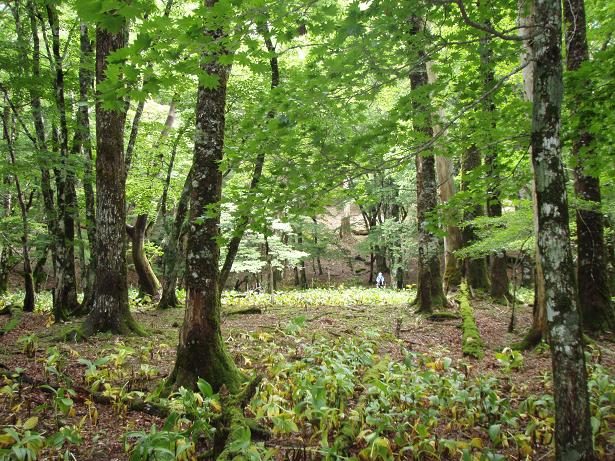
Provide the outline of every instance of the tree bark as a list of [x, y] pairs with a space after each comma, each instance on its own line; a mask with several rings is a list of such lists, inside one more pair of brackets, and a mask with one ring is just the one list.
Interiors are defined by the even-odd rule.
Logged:
[[[117, 109], [104, 109], [102, 101], [98, 100], [96, 106], [96, 137], [97, 145], [96, 168], [96, 199], [97, 205], [96, 220], [96, 241], [97, 265], [95, 278], [93, 307], [84, 324], [84, 335], [100, 331], [109, 331], [121, 334], [125, 334], [131, 331], [142, 332], [129, 311], [125, 250], [126, 246], [125, 231], [125, 196], [124, 129], [125, 118], [124, 105]], [[101, 24], [96, 25], [96, 81], [98, 87], [106, 79], [107, 59], [110, 54], [126, 46], [128, 34], [126, 23], [117, 16], [113, 20], [122, 21], [118, 31], [105, 30]], [[108, 13], [113, 16], [118, 13]]]
[[[195, 138], [188, 234], [188, 252], [186, 266], [186, 281], [187, 287], [185, 317], [180, 333], [175, 366], [169, 379], [169, 384], [195, 389], [198, 378], [205, 379], [217, 392], [223, 385], [233, 393], [239, 390], [241, 377], [237, 368], [227, 351], [222, 336], [220, 327], [221, 293], [219, 263], [220, 252], [217, 241], [219, 236], [220, 214], [218, 207], [221, 198], [222, 174], [218, 166], [223, 157], [226, 95], [230, 66], [218, 62], [219, 53], [226, 53], [223, 49], [214, 53], [203, 53], [200, 66], [203, 71], [218, 78], [218, 84], [214, 89], [199, 85], [197, 94]], [[206, 35], [215, 42], [224, 38], [224, 31], [219, 30], [205, 30]], [[205, 8], [212, 8], [218, 0], [204, 0]]]
[[[523, 44], [524, 50], [521, 56], [521, 62], [524, 66], [523, 70], [524, 94], [527, 101], [533, 102], [533, 95], [535, 64], [532, 60], [534, 56], [533, 30], [535, 3], [530, 0], [519, 0], [519, 14], [518, 21], [520, 37], [524, 39]], [[539, 246], [536, 242], [534, 251], [535, 255], [534, 259], [535, 263], [534, 273], [535, 277], [533, 316], [532, 325], [521, 346], [527, 348], [535, 346], [542, 340], [546, 340], [548, 336], [548, 328], [546, 318], [546, 298], [544, 278]], [[538, 234], [538, 214], [536, 194], [532, 183], [533, 220], [535, 234]]]
[[84, 298], [82, 304], [82, 310], [89, 311], [92, 307], [94, 291], [94, 283], [96, 268], [96, 238], [95, 233], [96, 229], [95, 202], [93, 164], [93, 157], [92, 153], [88, 103], [89, 99], [88, 95], [92, 85], [93, 77], [89, 67], [92, 62], [92, 46], [89, 36], [87, 25], [83, 21], [80, 25], [80, 51], [79, 88], [80, 98], [77, 119], [79, 138], [84, 159], [84, 168], [83, 185], [85, 200], [85, 215], [87, 235], [90, 251], [90, 256], [85, 276]]
[[191, 171], [188, 174], [185, 181], [180, 199], [177, 205], [173, 227], [165, 245], [163, 257], [163, 274], [162, 293], [160, 301], [158, 305], [159, 308], [173, 308], [179, 306], [179, 302], [176, 292], [179, 269], [179, 259], [181, 244], [181, 238], [190, 199]]
[[55, 321], [65, 320], [79, 310], [77, 295], [75, 260], [75, 221], [74, 217], [77, 212], [77, 202], [75, 188], [75, 173], [69, 165], [68, 126], [65, 97], [63, 59], [60, 48], [60, 31], [59, 18], [55, 6], [47, 3], [46, 8], [48, 20], [52, 35], [52, 42], [53, 62], [55, 73], [54, 85], [56, 106], [58, 111], [60, 124], [59, 137], [59, 143], [61, 166], [56, 174], [58, 218], [56, 286], [53, 299]]
[[[465, 257], [463, 264], [463, 274], [472, 289], [478, 289], [487, 290], [489, 287], [486, 262], [484, 257]], [[462, 155], [462, 190], [468, 192], [470, 187], [467, 177], [473, 170], [480, 168], [481, 164], [481, 158], [480, 153], [475, 145], [471, 145]], [[464, 213], [463, 218], [465, 222], [462, 232], [465, 247], [472, 244], [476, 239], [473, 227], [469, 222], [476, 218], [484, 215], [484, 206], [481, 204], [473, 204]]]
[[[449, 305], [443, 290], [439, 252], [440, 244], [438, 236], [430, 229], [434, 225], [429, 222], [429, 215], [437, 208], [437, 189], [435, 165], [435, 158], [433, 152], [427, 151], [416, 156], [417, 186], [417, 217], [418, 239], [418, 272], [416, 305], [419, 312], [430, 313], [436, 308]], [[431, 112], [429, 101], [418, 96], [412, 101], [414, 113], [420, 115], [413, 123], [415, 131], [423, 134], [426, 140], [433, 137], [433, 132]], [[422, 50], [418, 52], [419, 63], [410, 75], [411, 89], [415, 92], [428, 83], [428, 79], [425, 55]], [[421, 24], [419, 19], [415, 17], [411, 21], [412, 33], [415, 35], [421, 32]]]
[[[509, 284], [506, 252], [502, 248], [489, 255], [488, 262], [489, 284], [490, 296], [500, 302], [513, 301], [509, 289]], [[493, 218], [502, 217], [502, 205], [499, 188], [500, 181], [497, 154], [497, 150], [488, 147], [485, 153], [485, 163], [487, 167], [487, 174], [489, 179], [487, 191], [487, 216]], [[492, 91], [495, 83], [495, 74], [490, 37], [486, 36], [481, 39], [479, 50], [480, 49], [481, 72], [483, 80], [484, 92]], [[489, 121], [488, 130], [496, 131], [496, 107], [492, 94], [483, 100], [483, 110]], [[483, 21], [489, 25], [491, 20], [487, 16]]]
[[561, 3], [557, 0], [537, 0], [535, 4], [535, 23], [543, 25], [537, 31], [534, 41], [535, 52], [534, 101], [532, 116], [531, 150], [538, 215], [538, 228], [537, 239], [545, 280], [547, 314], [551, 343], [555, 408], [555, 455], [557, 460], [594, 460], [585, 361], [577, 304], [577, 293], [569, 230], [569, 219], [566, 186], [566, 177], [561, 155], [560, 129], [561, 123], [561, 106], [563, 91], [561, 46]]
[[[600, 207], [601, 203], [600, 182], [598, 175], [587, 173], [583, 165], [595, 163], [596, 153], [592, 145], [593, 137], [589, 131], [591, 117], [577, 112], [591, 97], [591, 85], [578, 81], [577, 91], [573, 98], [572, 114], [577, 118], [577, 130], [572, 142], [572, 155], [576, 163], [574, 173], [576, 194], [580, 201], [576, 213], [577, 235], [577, 272], [579, 295], [579, 310], [584, 328], [591, 331], [615, 330], [615, 311], [611, 303], [609, 291], [603, 216]], [[564, 5], [564, 18], [566, 25], [566, 69], [573, 72], [579, 69], [583, 63], [589, 59], [589, 54], [586, 33], [586, 20], [583, 0], [565, 0]]]
[[[454, 224], [458, 219], [456, 215], [456, 210], [445, 209], [445, 214], [444, 218], [446, 225], [446, 234], [444, 238], [444, 292], [447, 293], [451, 288], [458, 289], [461, 282], [462, 262], [455, 255], [455, 251], [459, 250], [463, 244], [463, 240], [461, 229]], [[454, 176], [453, 161], [450, 157], [436, 156], [435, 159], [436, 177], [438, 182], [438, 192], [440, 203], [445, 204], [456, 194], [456, 188]], [[427, 63], [428, 83], [433, 84], [437, 82], [437, 76], [433, 70], [430, 62]], [[439, 135], [442, 129], [439, 123], [433, 123], [433, 128], [434, 136]], [[439, 120], [444, 121], [445, 117], [444, 108], [438, 108]]]
[[131, 240], [131, 253], [136, 272], [138, 276], [139, 290], [139, 296], [148, 295], [157, 300], [160, 293], [160, 283], [150, 264], [144, 249], [145, 236], [148, 220], [148, 214], [139, 214], [136, 219], [134, 226], [126, 225], [126, 231]]
[[[243, 236], [248, 227], [253, 204], [253, 197], [248, 197], [246, 201], [248, 205], [244, 211], [240, 213], [231, 239], [228, 244], [225, 260], [222, 268], [220, 277], [221, 289], [223, 289], [229, 276]], [[280, 82], [279, 64], [277, 56], [275, 55], [276, 49], [271, 39], [269, 28], [266, 22], [258, 27], [259, 31], [263, 37], [268, 52], [273, 54], [269, 60], [271, 73], [271, 77], [270, 81], [272, 90], [279, 86]], [[265, 160], [265, 149], [261, 149], [257, 155], [254, 166], [252, 177], [248, 191], [248, 196], [255, 193], [261, 178]], [[275, 109], [271, 109], [268, 113], [268, 118], [273, 119], [276, 113]]]

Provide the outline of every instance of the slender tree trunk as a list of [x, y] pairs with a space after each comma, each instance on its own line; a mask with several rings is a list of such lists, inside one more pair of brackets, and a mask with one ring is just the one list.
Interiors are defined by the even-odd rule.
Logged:
[[[251, 196], [246, 199], [247, 205], [238, 217], [232, 237], [228, 244], [225, 260], [222, 268], [220, 277], [221, 289], [223, 289], [229, 276], [243, 236], [248, 227], [254, 199]], [[258, 27], [259, 31], [263, 37], [267, 49], [272, 55], [269, 60], [271, 72], [271, 79], [270, 81], [272, 90], [279, 86], [280, 82], [280, 77], [278, 59], [276, 55], [276, 49], [271, 39], [269, 28], [266, 22]], [[261, 177], [265, 161], [265, 149], [262, 149], [257, 155], [255, 162], [250, 185], [248, 191], [248, 195], [255, 193]], [[276, 113], [272, 108], [268, 113], [269, 118], [274, 118]]]
[[[125, 118], [124, 106], [115, 110], [105, 109], [99, 99], [96, 106], [96, 138], [97, 144], [96, 167], [96, 199], [97, 205], [96, 220], [96, 248], [97, 260], [93, 306], [84, 324], [84, 334], [89, 334], [99, 331], [110, 331], [123, 334], [133, 331], [142, 332], [129, 311], [126, 262], [125, 253], [126, 244], [125, 233], [125, 171], [123, 137]], [[107, 60], [110, 54], [126, 46], [128, 33], [127, 27], [124, 22], [116, 33], [103, 28], [102, 24], [97, 24], [96, 33], [96, 79], [98, 88], [106, 78]], [[115, 13], [109, 13], [114, 20], [121, 21]]]
[[534, 42], [535, 52], [534, 101], [532, 119], [531, 149], [538, 214], [538, 229], [537, 238], [545, 280], [547, 315], [551, 341], [555, 410], [555, 455], [557, 460], [594, 460], [585, 362], [577, 303], [577, 293], [569, 230], [569, 219], [566, 186], [566, 177], [561, 156], [560, 130], [561, 122], [561, 104], [563, 92], [561, 42], [561, 3], [557, 0], [538, 0], [535, 4], [535, 23], [543, 25], [537, 32]]
[[[487, 268], [485, 258], [481, 257], [476, 258], [468, 257], [464, 261], [464, 276], [467, 280], [470, 287], [474, 289], [488, 290], [489, 286], [487, 274]], [[462, 190], [469, 191], [469, 182], [466, 177], [474, 170], [480, 168], [481, 164], [481, 157], [477, 147], [473, 145], [462, 154]], [[484, 215], [484, 208], [482, 204], [477, 204], [470, 207], [464, 213], [463, 219], [466, 223], [462, 231], [465, 246], [472, 244], [476, 239], [473, 227], [469, 222], [476, 218]]]
[[[26, 312], [33, 312], [35, 305], [35, 294], [33, 278], [30, 255], [29, 234], [30, 230], [29, 228], [28, 211], [26, 201], [19, 178], [14, 172], [13, 179], [15, 186], [22, 219], [22, 254], [23, 260], [24, 294], [23, 309]], [[12, 126], [8, 104], [5, 104], [5, 108], [3, 114], [3, 136], [7, 144], [10, 162], [15, 172], [16, 162], [14, 147], [14, 129]]]
[[[521, 61], [525, 66], [523, 70], [524, 93], [527, 101], [533, 102], [533, 95], [535, 64], [532, 60], [534, 55], [533, 41], [532, 37], [533, 33], [535, 3], [531, 0], [519, 0], [519, 16], [518, 21], [520, 37], [524, 38], [523, 43], [524, 50], [521, 57]], [[525, 348], [533, 347], [542, 340], [546, 340], [548, 336], [548, 328], [546, 320], [546, 300], [545, 285], [539, 246], [536, 242], [534, 253], [535, 266], [534, 271], [535, 278], [533, 316], [532, 325], [521, 346]], [[536, 192], [532, 183], [533, 220], [535, 235], [538, 231], [538, 214]]]
[[88, 312], [92, 307], [94, 291], [94, 283], [96, 268], [96, 238], [95, 234], [96, 228], [96, 220], [95, 211], [96, 207], [94, 190], [93, 157], [92, 153], [88, 103], [89, 99], [88, 95], [92, 85], [93, 77], [89, 67], [93, 61], [92, 48], [87, 26], [83, 21], [80, 25], [80, 52], [79, 85], [80, 98], [77, 119], [80, 142], [84, 161], [83, 185], [85, 200], [85, 215], [87, 235], [90, 251], [89, 263], [86, 270], [85, 277], [84, 298], [82, 304], [82, 310]]
[[[220, 252], [217, 241], [219, 235], [220, 217], [219, 211], [212, 212], [211, 207], [218, 205], [221, 199], [222, 174], [218, 166], [223, 157], [226, 93], [230, 66], [218, 62], [219, 54], [202, 54], [201, 69], [208, 74], [218, 76], [217, 88], [209, 88], [199, 85], [197, 94], [195, 140], [188, 233], [188, 253], [186, 265], [187, 292], [184, 322], [181, 329], [175, 367], [169, 379], [169, 384], [195, 389], [198, 377], [205, 379], [217, 392], [223, 385], [233, 393], [239, 390], [241, 377], [225, 346], [220, 329], [221, 294], [219, 262]], [[206, 30], [205, 34], [215, 41], [224, 38], [223, 30]], [[205, 0], [205, 8], [212, 8], [218, 0]]]
[[[572, 143], [572, 154], [576, 161], [575, 174], [575, 192], [581, 202], [576, 210], [577, 236], [577, 271], [579, 294], [579, 309], [584, 328], [594, 332], [606, 329], [615, 330], [615, 311], [611, 303], [609, 291], [603, 216], [600, 207], [601, 202], [600, 181], [597, 174], [592, 175], [586, 172], [584, 165], [593, 164], [596, 153], [592, 146], [593, 138], [588, 129], [592, 118], [584, 114], [575, 114], [576, 108], [581, 107], [591, 99], [591, 85], [579, 81], [573, 101], [572, 113], [577, 116], [577, 131]], [[564, 5], [564, 17], [566, 25], [566, 36], [565, 43], [567, 44], [566, 65], [568, 71], [577, 71], [589, 57], [586, 33], [586, 22], [584, 0], [565, 0]]]
[[52, 47], [55, 76], [54, 85], [56, 106], [59, 114], [60, 125], [59, 136], [59, 144], [61, 163], [56, 179], [57, 185], [57, 204], [59, 213], [58, 228], [56, 285], [54, 293], [54, 315], [56, 321], [65, 320], [80, 309], [77, 296], [75, 261], [75, 223], [74, 216], [77, 212], [77, 203], [75, 189], [75, 175], [69, 163], [68, 126], [65, 98], [63, 60], [60, 48], [60, 33], [59, 18], [54, 5], [47, 3], [46, 8], [49, 24], [52, 34]]
[[[41, 168], [41, 190], [48, 232], [55, 243], [51, 246], [53, 270], [55, 277], [58, 264], [58, 254], [56, 242], [59, 234], [58, 216], [55, 207], [50, 173], [48, 148], [46, 139], [40, 94], [36, 86], [31, 85], [29, 91], [33, 122], [36, 136], [36, 148], [43, 160]], [[40, 58], [40, 43], [38, 31], [38, 23], [36, 7], [33, 1], [29, 0], [27, 4], [28, 14], [31, 28], [32, 46], [32, 57], [31, 64], [33, 81], [41, 81]], [[22, 52], [22, 66], [26, 67], [28, 59], [25, 48]], [[16, 16], [16, 28], [18, 32], [18, 37], [22, 35], [19, 20]]]
[[[488, 259], [489, 267], [489, 278], [490, 296], [498, 301], [513, 301], [509, 289], [509, 284], [506, 254], [505, 250], [499, 249], [491, 254]], [[485, 162], [487, 166], [487, 174], [489, 179], [487, 193], [487, 216], [494, 218], [502, 217], [502, 206], [499, 188], [500, 183], [497, 151], [489, 147], [485, 153]], [[493, 54], [489, 37], [482, 37], [480, 44], [481, 73], [485, 92], [492, 91], [495, 83], [495, 73], [493, 59]], [[487, 130], [496, 131], [496, 107], [492, 94], [483, 100], [483, 110], [489, 121]], [[490, 25], [490, 21], [487, 16], [483, 21]]]
[[136, 220], [134, 226], [126, 225], [126, 231], [131, 240], [131, 252], [133, 261], [138, 278], [140, 296], [148, 295], [157, 300], [160, 293], [160, 284], [150, 264], [144, 249], [145, 233], [148, 221], [148, 214], [139, 214]]
[[[0, 255], [0, 294], [4, 294], [7, 292], [8, 288], [9, 275], [12, 269], [13, 249], [10, 244], [6, 244], [1, 248]], [[2, 207], [2, 218], [9, 218], [13, 213], [13, 208], [12, 195], [10, 191], [11, 182], [11, 177], [7, 175], [4, 178], [3, 182], [6, 191], [4, 195]]]
[[163, 257], [163, 268], [164, 272], [163, 276], [162, 293], [160, 301], [158, 305], [159, 308], [173, 308], [178, 306], [179, 302], [176, 292], [179, 269], [179, 259], [181, 244], [181, 238], [190, 198], [191, 170], [187, 176], [185, 181], [180, 199], [177, 205], [173, 227], [171, 233], [168, 237], [165, 245]]
[[[429, 214], [435, 211], [437, 204], [437, 189], [434, 153], [428, 151], [416, 156], [417, 186], [417, 217], [418, 239], [418, 274], [416, 303], [418, 312], [429, 313], [435, 308], [449, 305], [443, 290], [439, 255], [440, 245], [439, 238], [431, 229]], [[414, 113], [421, 114], [414, 122], [414, 130], [423, 134], [425, 139], [433, 137], [431, 110], [429, 101], [418, 97], [413, 100]], [[419, 63], [410, 75], [411, 89], [415, 92], [428, 83], [428, 78], [424, 52], [420, 51], [418, 55]], [[412, 18], [413, 35], [421, 33], [421, 24], [419, 18]]]

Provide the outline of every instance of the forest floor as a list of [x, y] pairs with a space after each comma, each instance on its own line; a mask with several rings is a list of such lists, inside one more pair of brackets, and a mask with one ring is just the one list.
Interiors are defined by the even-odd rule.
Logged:
[[[273, 438], [250, 446], [244, 459], [314, 459], [348, 457], [352, 459], [515, 459], [552, 459], [552, 409], [549, 350], [546, 344], [522, 354], [503, 349], [522, 339], [531, 322], [531, 306], [518, 306], [515, 333], [507, 333], [511, 309], [478, 297], [471, 300], [478, 329], [485, 346], [482, 360], [463, 356], [461, 319], [453, 318], [433, 322], [415, 314], [408, 305], [412, 292], [355, 288], [342, 290], [311, 290], [275, 294], [272, 304], [269, 295], [224, 296], [223, 335], [236, 363], [247, 373], [265, 376], [246, 413], [273, 430]], [[147, 337], [99, 335], [78, 343], [57, 340], [71, 324], [53, 325], [48, 312], [24, 313], [18, 325], [0, 338], [0, 365], [5, 376], [0, 395], [0, 427], [14, 429], [26, 447], [26, 438], [33, 433], [46, 440], [38, 459], [55, 459], [59, 456], [80, 460], [125, 460], [136, 443], [157, 444], [149, 431], [153, 424], [161, 428], [165, 420], [143, 411], [131, 411], [127, 402], [153, 394], [173, 367], [179, 326], [183, 320], [183, 309], [157, 310], [149, 304], [134, 304], [133, 315], [148, 331]], [[612, 337], [602, 337], [589, 347], [593, 420], [597, 450], [602, 459], [615, 458], [615, 344]], [[17, 442], [0, 434], [0, 449], [8, 449]], [[109, 404], [98, 403], [90, 392], [109, 397]], [[247, 308], [259, 308], [261, 313], [236, 313]], [[9, 316], [0, 316], [0, 329], [6, 326]], [[210, 402], [213, 413], [218, 408], [214, 396]], [[6, 377], [16, 371], [23, 373], [21, 378]], [[161, 451], [158, 459], [167, 459]]]

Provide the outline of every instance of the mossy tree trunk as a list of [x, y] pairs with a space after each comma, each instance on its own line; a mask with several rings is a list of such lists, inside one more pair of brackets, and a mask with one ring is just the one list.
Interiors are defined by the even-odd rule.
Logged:
[[[221, 199], [222, 174], [218, 166], [223, 157], [226, 93], [230, 66], [218, 62], [219, 53], [224, 53], [224, 49], [203, 54], [200, 68], [209, 75], [215, 75], [218, 79], [218, 87], [210, 88], [199, 85], [197, 94], [195, 140], [190, 203], [186, 273], [187, 295], [184, 321], [181, 329], [175, 366], [167, 384], [195, 389], [198, 378], [206, 379], [216, 391], [225, 386], [232, 392], [238, 392], [242, 378], [225, 346], [220, 329], [221, 293], [219, 263], [220, 252], [217, 240], [219, 236], [220, 212], [217, 207]], [[204, 31], [213, 42], [218, 42], [225, 34], [219, 29]], [[211, 9], [217, 0], [205, 0], [205, 6]]]
[[537, 241], [544, 273], [547, 313], [547, 320], [549, 327], [552, 358], [555, 407], [555, 459], [594, 460], [585, 361], [577, 302], [577, 293], [569, 230], [569, 219], [566, 186], [567, 180], [562, 159], [560, 134], [561, 120], [561, 106], [563, 91], [561, 43], [561, 4], [559, 0], [538, 0], [535, 4], [535, 23], [543, 25], [534, 38], [535, 62], [534, 89], [534, 102], [532, 116], [531, 150], [538, 215]]
[[[124, 104], [119, 104], [120, 108], [113, 110], [104, 108], [99, 98], [96, 105], [96, 138], [97, 144], [96, 167], [96, 250], [97, 265], [95, 278], [93, 306], [84, 324], [83, 333], [87, 335], [100, 331], [109, 331], [125, 335], [131, 331], [142, 332], [129, 311], [126, 262], [125, 253], [126, 248], [125, 229], [125, 183], [124, 138], [125, 108]], [[106, 79], [107, 59], [110, 54], [126, 46], [128, 35], [125, 21], [116, 33], [105, 29], [100, 23], [96, 26], [96, 79], [98, 87]], [[121, 21], [118, 15], [115, 20]], [[111, 11], [110, 15], [117, 15]]]
[[[416, 156], [417, 190], [418, 263], [417, 296], [416, 303], [418, 312], [430, 313], [433, 309], [447, 305], [446, 297], [443, 290], [440, 262], [440, 241], [433, 229], [434, 225], [430, 220], [437, 205], [437, 189], [435, 163], [435, 155], [430, 151], [420, 153]], [[413, 121], [414, 130], [422, 135], [424, 140], [430, 139], [433, 135], [431, 111], [429, 96], [420, 88], [428, 84], [428, 79], [425, 53], [420, 49], [417, 55], [419, 64], [416, 65], [410, 76], [411, 89], [416, 95], [412, 100], [413, 112], [417, 115]], [[421, 19], [415, 17], [411, 19], [412, 34], [425, 41]]]
[[[594, 166], [596, 153], [592, 146], [593, 137], [589, 131], [592, 113], [582, 113], [583, 108], [591, 98], [591, 86], [585, 81], [576, 81], [573, 90], [576, 94], [572, 99], [571, 111], [576, 119], [576, 131], [572, 143], [572, 154], [576, 161], [575, 174], [575, 192], [580, 201], [576, 213], [577, 235], [577, 274], [579, 293], [579, 309], [584, 328], [591, 331], [598, 331], [606, 329], [615, 329], [615, 312], [610, 300], [606, 259], [606, 247], [604, 237], [604, 220], [600, 208], [601, 200], [599, 171], [590, 172], [586, 165]], [[577, 71], [589, 58], [589, 54], [586, 33], [586, 18], [583, 0], [566, 0], [564, 4], [564, 17], [566, 25], [566, 66], [568, 71]]]

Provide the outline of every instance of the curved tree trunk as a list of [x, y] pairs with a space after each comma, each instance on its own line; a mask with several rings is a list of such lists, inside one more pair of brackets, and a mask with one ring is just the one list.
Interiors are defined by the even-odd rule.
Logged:
[[[576, 211], [578, 259], [577, 260], [577, 273], [579, 293], [579, 308], [584, 328], [593, 331], [608, 329], [615, 330], [615, 311], [611, 303], [609, 291], [603, 216], [600, 209], [601, 197], [599, 176], [585, 173], [584, 164], [593, 164], [596, 154], [592, 146], [592, 136], [589, 131], [590, 117], [583, 114], [575, 114], [578, 118], [577, 131], [572, 142], [572, 154], [576, 160], [575, 176], [575, 191], [581, 202]], [[576, 72], [589, 57], [586, 35], [586, 20], [583, 0], [565, 0], [564, 5], [564, 16], [566, 24], [566, 41], [567, 47], [566, 60], [567, 70]], [[572, 109], [573, 113], [576, 107], [582, 107], [585, 101], [591, 99], [591, 85], [579, 84]]]
[[144, 249], [145, 236], [148, 220], [148, 214], [139, 214], [133, 226], [126, 225], [126, 231], [131, 240], [131, 252], [134, 265], [138, 276], [139, 292], [140, 296], [148, 295], [157, 300], [160, 293], [160, 283], [150, 264]]
[[[125, 248], [126, 244], [125, 233], [125, 190], [124, 131], [125, 116], [124, 107], [114, 110], [104, 109], [99, 99], [96, 106], [96, 135], [97, 145], [96, 168], [96, 191], [97, 213], [96, 242], [97, 264], [94, 288], [94, 297], [93, 306], [84, 324], [83, 333], [87, 335], [99, 331], [108, 331], [123, 334], [133, 331], [142, 332], [129, 311]], [[96, 32], [96, 80], [99, 85], [104, 81], [108, 55], [126, 46], [128, 33], [125, 22], [117, 32], [110, 32], [97, 23]]]
[[[175, 366], [167, 384], [195, 389], [198, 377], [206, 380], [217, 392], [223, 385], [232, 392], [238, 392], [241, 381], [240, 373], [226, 349], [220, 329], [221, 294], [219, 263], [220, 252], [217, 241], [219, 234], [220, 212], [211, 212], [211, 207], [217, 205], [221, 198], [222, 174], [218, 166], [223, 157], [225, 118], [226, 92], [230, 66], [219, 63], [215, 55], [203, 54], [201, 68], [205, 73], [218, 77], [217, 88], [198, 87], [196, 110], [196, 128], [190, 204], [186, 277], [187, 290], [185, 316], [180, 335]], [[214, 40], [220, 40], [224, 35], [222, 30], [206, 30], [205, 34]], [[211, 9], [217, 0], [205, 0], [205, 6]]]
[[536, 3], [535, 23], [545, 25], [538, 30], [534, 42], [536, 59], [532, 121], [531, 149], [538, 214], [538, 229], [537, 238], [545, 280], [547, 316], [550, 333], [555, 405], [555, 457], [559, 460], [573, 459], [583, 461], [594, 460], [586, 368], [577, 303], [577, 293], [569, 230], [569, 219], [566, 186], [567, 180], [561, 156], [560, 130], [561, 122], [561, 105], [563, 90], [561, 44], [561, 4], [559, 0], [543, 0]]

